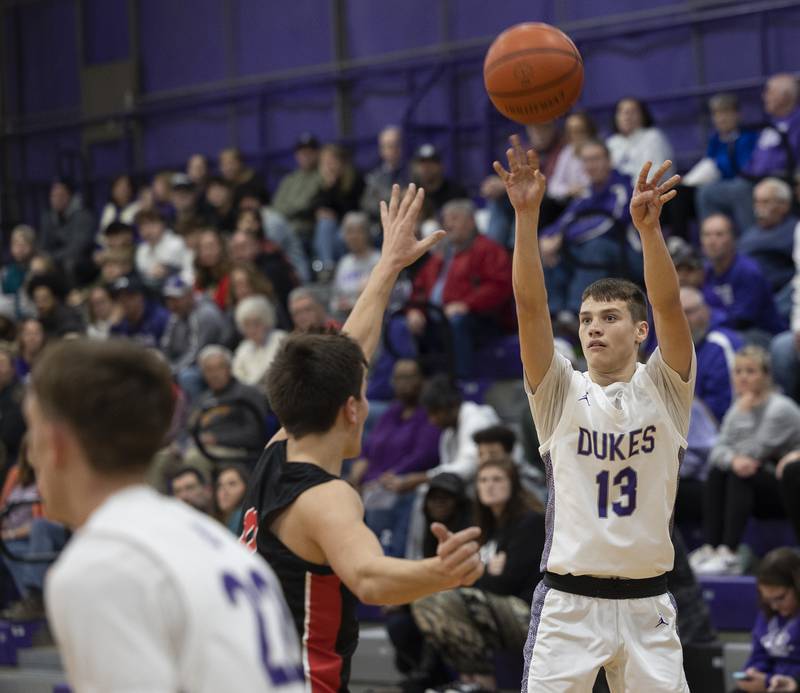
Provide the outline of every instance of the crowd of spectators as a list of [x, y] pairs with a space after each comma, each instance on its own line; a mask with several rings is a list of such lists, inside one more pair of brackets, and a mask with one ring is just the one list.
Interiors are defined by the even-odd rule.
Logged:
[[[346, 148], [304, 132], [294, 144], [295, 168], [272, 190], [234, 147], [222, 150], [214, 161], [203, 153], [192, 154], [183, 170], [159, 172], [146, 182], [127, 172], [112, 180], [106, 205], [88, 210], [71, 180], [55, 179], [37, 225], [20, 224], [12, 230], [0, 270], [0, 467], [5, 485], [0, 503], [11, 506], [3, 526], [3, 541], [21, 551], [64, 544], [37, 501], [34, 478], [25, 457], [22, 405], [28, 374], [47, 345], [62, 338], [132, 339], [158, 351], [173, 371], [177, 409], [169, 437], [154, 463], [153, 484], [237, 530], [248, 473], [277, 424], [266, 396], [265, 375], [288, 332], [339, 329], [353, 308], [380, 253], [380, 201], [388, 198], [393, 184], [418, 183], [427, 191], [420, 235], [444, 227], [447, 239], [403, 275], [392, 297], [386, 338], [371, 368], [368, 394], [372, 408], [361, 457], [349, 465], [346, 478], [363, 494], [367, 522], [391, 556], [423, 557], [435, 549], [430, 520], [458, 529], [478, 518], [488, 573], [475, 588], [432, 598], [388, 614], [401, 670], [434, 678], [443, 663], [460, 671], [465, 682], [492, 686], [488, 650], [520, 649], [544, 535], [542, 512], [546, 491], [527, 407], [505, 422], [488, 403], [471, 401], [461, 384], [493, 373], [492, 347], [516, 335], [511, 275], [513, 213], [497, 176], [487, 176], [474, 197], [447, 172], [441, 151], [432, 143], [421, 143], [407, 161], [402, 129], [389, 125], [378, 134], [376, 167], [359, 172]], [[705, 156], [689, 170], [662, 224], [682, 287], [681, 299], [697, 351], [697, 387], [675, 518], [688, 533], [703, 528], [703, 545], [690, 556], [696, 572], [740, 573], [748, 567], [739, 548], [749, 517], [788, 517], [800, 537], [800, 232], [793, 166], [800, 158], [800, 90], [791, 75], [775, 75], [762, 92], [765, 122], [751, 128], [741, 123], [737, 98], [731, 94], [715, 94], [708, 103], [713, 129]], [[630, 222], [631, 181], [645, 161], [673, 159], [672, 145], [644, 102], [628, 97], [618, 102], [607, 138], [587, 112], [526, 129], [549, 181], [538, 234], [558, 348], [578, 364], [577, 315], [582, 289], [597, 278], [616, 275], [642, 282], [642, 250]], [[7, 560], [20, 600], [9, 608], [15, 615], [41, 612], [41, 573]], [[439, 626], [456, 620], [465, 624], [457, 641]]]

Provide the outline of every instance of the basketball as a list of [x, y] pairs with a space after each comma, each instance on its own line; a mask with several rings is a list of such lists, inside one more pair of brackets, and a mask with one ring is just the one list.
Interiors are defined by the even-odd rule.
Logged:
[[509, 28], [497, 36], [486, 54], [483, 71], [485, 88], [493, 104], [506, 117], [523, 124], [540, 123], [550, 121], [564, 114], [578, 99], [583, 84], [584, 72], [581, 56], [572, 40], [559, 29], [544, 23], [522, 23]]

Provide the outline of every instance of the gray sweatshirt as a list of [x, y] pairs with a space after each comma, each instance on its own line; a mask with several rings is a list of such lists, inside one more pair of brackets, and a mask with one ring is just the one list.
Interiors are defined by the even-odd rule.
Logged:
[[775, 464], [784, 455], [790, 451], [800, 449], [800, 407], [791, 399], [779, 393], [771, 393], [765, 401], [749, 411], [743, 411], [734, 403], [724, 416], [717, 444], [712, 448], [709, 457], [709, 463], [721, 469], [729, 469], [733, 458], [738, 455], [745, 455], [765, 463]]

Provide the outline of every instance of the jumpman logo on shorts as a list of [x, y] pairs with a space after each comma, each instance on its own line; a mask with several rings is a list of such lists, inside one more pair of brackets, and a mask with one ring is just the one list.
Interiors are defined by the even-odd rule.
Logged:
[[656, 626], [656, 628], [660, 627], [662, 625], [669, 626], [669, 623], [665, 620], [664, 620], [662, 615], [660, 613], [659, 615], [659, 621]]
[[588, 389], [583, 396], [578, 399], [578, 402], [585, 400], [588, 407], [590, 404], [588, 393]]

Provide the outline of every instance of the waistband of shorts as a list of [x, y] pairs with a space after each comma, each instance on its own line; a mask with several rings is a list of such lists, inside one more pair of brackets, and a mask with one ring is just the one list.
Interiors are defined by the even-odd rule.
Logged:
[[569, 593], [590, 597], [608, 599], [633, 599], [659, 596], [668, 592], [666, 574], [648, 578], [637, 579], [619, 578], [600, 578], [588, 576], [576, 576], [569, 574], [563, 575], [546, 572], [543, 581], [548, 587]]

